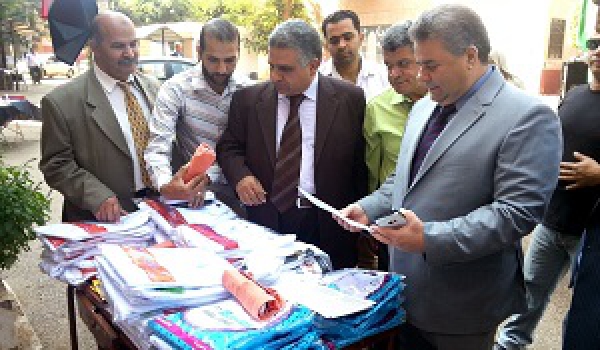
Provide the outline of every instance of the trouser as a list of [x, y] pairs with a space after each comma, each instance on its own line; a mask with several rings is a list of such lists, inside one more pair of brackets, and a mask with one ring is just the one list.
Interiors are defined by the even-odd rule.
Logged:
[[410, 324], [406, 323], [400, 326], [400, 331], [396, 343], [396, 349], [401, 350], [485, 350], [492, 349], [495, 333], [495, 329], [486, 332], [473, 334], [448, 334], [429, 332], [419, 329]]
[[563, 234], [539, 224], [533, 231], [531, 241], [525, 258], [524, 271], [527, 305], [527, 309], [524, 313], [511, 316], [506, 324], [500, 329], [497, 342], [507, 349], [522, 349], [533, 342], [532, 335], [542, 316], [552, 294], [561, 278], [565, 275], [576, 253], [580, 237]]
[[563, 345], [563, 350], [570, 350], [589, 349], [593, 350], [600, 349], [600, 254], [600, 224], [596, 224], [595, 227], [587, 229], [583, 243], [580, 260], [574, 278], [574, 285], [572, 301], [565, 322], [565, 327]]

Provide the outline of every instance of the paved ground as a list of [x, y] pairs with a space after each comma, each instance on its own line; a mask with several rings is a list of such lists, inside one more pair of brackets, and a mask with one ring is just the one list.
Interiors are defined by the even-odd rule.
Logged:
[[[20, 300], [31, 323], [42, 343], [44, 349], [59, 350], [70, 348], [66, 308], [65, 285], [52, 279], [41, 273], [37, 266], [42, 246], [36, 242], [31, 242], [31, 252], [23, 253], [15, 266], [8, 271], [0, 271], [1, 276], [6, 279]], [[560, 349], [562, 322], [570, 301], [570, 293], [567, 289], [565, 279], [558, 285], [558, 290], [552, 298], [548, 309], [536, 333], [536, 341], [530, 349], [541, 350], [556, 350]], [[40, 123], [27, 123], [21, 126], [25, 133], [25, 140], [16, 140], [9, 132], [9, 142], [5, 144], [0, 144], [0, 153], [7, 164], [22, 164], [28, 160], [35, 159], [31, 171], [33, 177], [43, 182], [41, 174], [37, 168], [37, 158], [39, 158], [39, 139]], [[64, 80], [44, 80], [42, 85], [31, 86], [28, 91], [15, 93], [24, 94], [34, 103], [38, 104], [42, 96]], [[80, 349], [92, 349], [96, 347], [92, 337], [83, 324], [78, 322]], [[61, 196], [55, 192], [51, 194], [52, 200], [52, 222], [58, 222], [60, 218]], [[554, 97], [543, 98], [552, 106], [556, 106], [558, 100]], [[6, 93], [0, 91], [0, 95]]]

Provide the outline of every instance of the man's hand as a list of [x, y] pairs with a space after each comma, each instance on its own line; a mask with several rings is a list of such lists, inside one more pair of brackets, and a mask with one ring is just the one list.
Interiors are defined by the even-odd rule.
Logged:
[[592, 158], [589, 157], [578, 152], [574, 152], [574, 156], [577, 161], [573, 162], [560, 162], [560, 169], [559, 180], [573, 182], [565, 187], [568, 190], [592, 186], [600, 185], [600, 164]]
[[[364, 210], [359, 204], [353, 203], [348, 206], [340, 211], [342, 216], [349, 219], [360, 223], [366, 225], [368, 224], [369, 220]], [[350, 225], [343, 220], [339, 217], [332, 215], [333, 218], [336, 222], [347, 230], [353, 232], [359, 232], [362, 230]]]
[[245, 205], [250, 206], [254, 206], [266, 203], [266, 192], [259, 181], [255, 176], [249, 175], [243, 178], [237, 183], [236, 187], [236, 191], [241, 202]]
[[425, 252], [424, 227], [422, 222], [412, 211], [406, 210], [401, 210], [406, 219], [406, 225], [396, 228], [390, 228], [374, 226], [371, 226], [372, 232], [372, 236], [384, 244], [390, 245], [407, 252], [420, 253]]
[[120, 206], [118, 199], [115, 197], [110, 197], [104, 201], [100, 206], [95, 214], [96, 220], [104, 222], [119, 222], [120, 216], [128, 214], [123, 210]]
[[160, 190], [161, 195], [168, 199], [183, 200], [188, 201], [190, 207], [195, 208], [203, 205], [207, 186], [209, 185], [210, 180], [206, 174], [199, 175], [195, 177], [186, 184], [183, 180], [183, 175], [187, 170], [188, 166], [186, 165], [179, 169], [179, 170], [173, 177], [170, 182], [162, 186]]

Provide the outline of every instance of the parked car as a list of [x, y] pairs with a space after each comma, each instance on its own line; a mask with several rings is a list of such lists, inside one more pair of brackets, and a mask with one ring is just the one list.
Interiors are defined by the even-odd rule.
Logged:
[[163, 82], [174, 75], [191, 68], [195, 66], [197, 62], [191, 59], [186, 58], [174, 57], [168, 56], [170, 57], [140, 57], [138, 61], [138, 69], [144, 73], [156, 77], [159, 81]]
[[70, 66], [63, 62], [58, 60], [54, 56], [50, 56], [46, 61], [42, 63], [42, 76], [51, 78], [57, 76], [64, 76], [70, 78], [74, 76], [77, 69], [75, 66]]

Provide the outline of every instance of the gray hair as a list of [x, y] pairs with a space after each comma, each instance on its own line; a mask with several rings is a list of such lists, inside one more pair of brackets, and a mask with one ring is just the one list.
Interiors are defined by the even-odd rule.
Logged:
[[487, 31], [480, 17], [471, 9], [462, 5], [442, 5], [422, 13], [409, 30], [409, 34], [413, 42], [422, 41], [429, 39], [439, 39], [444, 45], [449, 52], [456, 56], [464, 54], [469, 46], [475, 46], [478, 51], [478, 58], [483, 63], [487, 63], [489, 54], [491, 49]]
[[297, 50], [299, 53], [301, 66], [306, 66], [312, 60], [316, 58], [321, 60], [322, 56], [322, 43], [318, 31], [307, 23], [298, 19], [290, 19], [276, 26], [276, 27], [269, 36], [269, 48], [288, 48]]
[[391, 52], [395, 51], [400, 48], [408, 46], [412, 47], [413, 42], [408, 34], [409, 29], [412, 25], [412, 21], [408, 20], [407, 21], [395, 24], [388, 28], [385, 32], [382, 39], [382, 47], [384, 51]]
[[204, 51], [206, 47], [206, 37], [209, 36], [214, 39], [220, 42], [225, 43], [230, 43], [234, 42], [238, 44], [238, 48], [239, 50], [240, 39], [240, 35], [238, 29], [229, 21], [225, 19], [219, 18], [215, 18], [210, 20], [203, 25], [200, 33], [199, 44], [200, 49]]

